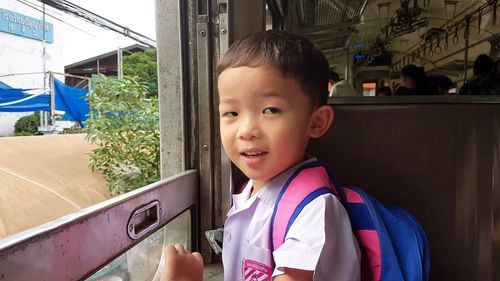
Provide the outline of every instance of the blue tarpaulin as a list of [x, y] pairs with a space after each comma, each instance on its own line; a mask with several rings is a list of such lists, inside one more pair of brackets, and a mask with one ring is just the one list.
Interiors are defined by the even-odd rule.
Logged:
[[[50, 99], [49, 95], [45, 94], [21, 102], [9, 105], [4, 106], [0, 106], [0, 112], [21, 112], [42, 111], [46, 111], [50, 110]], [[24, 92], [27, 90], [21, 89], [13, 89], [15, 88], [7, 89], [0, 89], [0, 104], [10, 103], [33, 96]]]
[[[70, 87], [55, 78], [55, 106], [56, 110], [65, 111], [64, 119], [72, 121], [77, 121], [82, 127], [84, 121], [88, 118], [89, 106], [86, 100], [87, 90]], [[42, 111], [50, 111], [50, 97], [47, 93], [24, 101], [16, 104], [0, 106], [0, 112], [19, 112]], [[25, 92], [29, 89], [15, 89], [3, 83], [0, 86], [0, 105], [20, 100], [31, 96], [33, 96]]]
[[88, 118], [89, 108], [88, 102], [86, 99], [86, 95], [88, 94], [88, 90], [81, 89], [68, 86], [55, 78], [55, 93], [56, 109], [59, 110], [65, 111], [64, 118], [71, 121], [75, 121], [79, 123], [82, 127], [84, 126], [83, 122]]
[[11, 89], [13, 88], [8, 85], [0, 81], [0, 89]]

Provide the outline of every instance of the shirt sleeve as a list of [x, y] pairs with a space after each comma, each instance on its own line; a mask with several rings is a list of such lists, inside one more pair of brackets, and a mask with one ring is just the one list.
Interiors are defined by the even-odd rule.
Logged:
[[338, 81], [335, 85], [334, 84], [332, 88], [331, 95], [329, 96], [334, 97], [340, 96], [339, 95], [339, 91], [337, 83], [338, 85]]
[[272, 253], [276, 266], [273, 273], [273, 277], [284, 273], [285, 268], [290, 268], [314, 271], [314, 281], [322, 280], [351, 281], [360, 280], [360, 256], [358, 246], [352, 231], [348, 216], [343, 206], [333, 194], [325, 194], [315, 199], [304, 208], [291, 226], [283, 244]]

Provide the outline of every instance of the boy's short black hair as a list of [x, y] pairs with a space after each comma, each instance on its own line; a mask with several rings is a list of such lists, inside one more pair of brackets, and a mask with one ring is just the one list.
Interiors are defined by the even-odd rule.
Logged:
[[219, 75], [227, 68], [246, 66], [252, 67], [267, 66], [277, 70], [285, 77], [290, 77], [297, 80], [306, 94], [310, 98], [312, 106], [318, 106], [326, 104], [328, 96], [329, 65], [327, 60], [320, 50], [317, 49], [309, 39], [301, 36], [283, 31], [275, 30], [270, 30], [262, 32], [253, 33], [246, 36], [235, 42], [222, 57], [218, 63], [217, 70]]

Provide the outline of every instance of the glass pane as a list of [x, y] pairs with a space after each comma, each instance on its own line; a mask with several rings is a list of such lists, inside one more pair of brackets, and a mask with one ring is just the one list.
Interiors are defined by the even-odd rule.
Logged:
[[122, 255], [106, 265], [100, 270], [86, 280], [91, 281], [160, 281], [163, 262], [163, 248], [168, 244], [182, 243], [189, 251], [191, 244], [191, 212], [188, 210], [165, 226], [149, 236], [149, 237]]
[[[101, 24], [93, 24], [81, 17], [69, 17], [66, 25], [54, 18], [76, 8], [53, 4], [10, 0], [1, 0], [0, 37], [1, 47], [0, 62], [0, 195], [0, 240], [102, 202], [116, 195], [130, 191], [126, 187], [138, 188], [159, 180], [159, 154], [156, 49], [118, 36], [121, 29], [110, 29]], [[113, 85], [130, 83], [129, 77], [138, 77], [133, 83], [139, 91], [131, 90], [130, 86], [119, 86], [115, 102], [108, 103], [112, 97], [101, 94], [90, 108], [92, 113], [106, 102], [111, 108], [106, 112], [119, 112], [123, 122], [111, 122], [106, 118], [99, 118], [95, 140], [102, 145], [87, 140], [83, 125], [91, 132], [87, 117], [93, 119], [96, 115], [84, 113], [89, 110], [87, 99], [94, 95], [103, 83], [110, 86], [108, 78], [125, 75], [123, 82], [111, 81]], [[155, 20], [155, 1], [142, 1], [140, 7], [133, 8], [132, 2], [126, 4], [116, 0], [122, 14], [127, 8], [134, 17], [121, 17], [117, 24], [141, 31], [142, 42], [151, 46], [156, 37]], [[104, 10], [117, 13], [116, 4], [106, 7], [97, 1], [75, 0], [78, 5], [86, 10], [100, 13]], [[8, 17], [28, 19], [37, 24], [28, 28], [23, 24], [7, 20]], [[133, 104], [131, 112], [139, 121], [129, 118], [120, 105]], [[110, 142], [103, 138], [114, 133], [130, 139]], [[42, 46], [42, 25], [45, 25], [47, 44]], [[100, 164], [89, 165], [91, 154]], [[55, 101], [55, 111], [51, 110], [50, 100]], [[141, 15], [141, 22], [132, 20], [137, 15]], [[29, 64], [19, 63], [19, 59], [25, 59]], [[21, 102], [28, 95], [35, 98]], [[106, 124], [111, 124], [113, 128], [105, 128]], [[54, 93], [54, 97], [49, 99], [49, 93]]]

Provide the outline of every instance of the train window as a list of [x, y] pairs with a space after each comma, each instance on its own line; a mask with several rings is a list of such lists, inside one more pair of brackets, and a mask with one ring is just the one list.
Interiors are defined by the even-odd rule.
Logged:
[[376, 88], [376, 83], [363, 83], [363, 96], [375, 96]]
[[[92, 11], [102, 15], [102, 5], [94, 1], [77, 1], [58, 3], [51, 1], [44, 3], [8, 0], [0, 2], [0, 10], [2, 14], [0, 33], [0, 137], [8, 136], [0, 140], [0, 222], [0, 240], [7, 237], [95, 205], [113, 197], [144, 186], [160, 179], [158, 116], [157, 56], [155, 40], [138, 33], [136, 29], [138, 21], [128, 28], [121, 25], [126, 21], [126, 16], [114, 23]], [[154, 32], [154, 1], [146, 1], [133, 11], [148, 32]], [[35, 22], [37, 26], [29, 28], [23, 23], [8, 22], [9, 15], [12, 19], [21, 18]], [[17, 35], [32, 33], [33, 37], [23, 38]], [[44, 36], [50, 37], [49, 41], [42, 40], [42, 28]], [[110, 88], [117, 95], [107, 95]], [[73, 35], [79, 40], [67, 40]], [[18, 63], [25, 59], [29, 64]], [[127, 7], [131, 3], [119, 3]], [[92, 17], [84, 16], [91, 12]]]

